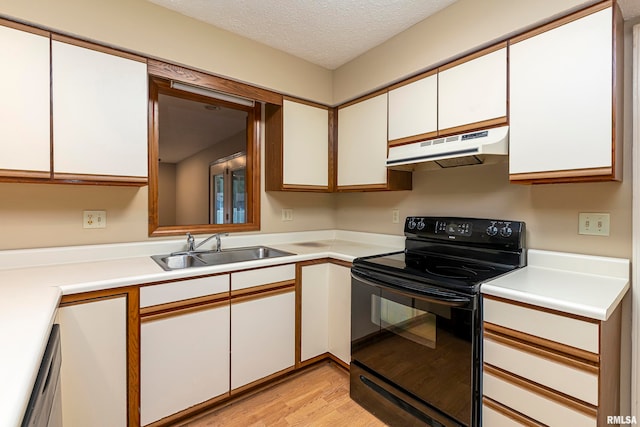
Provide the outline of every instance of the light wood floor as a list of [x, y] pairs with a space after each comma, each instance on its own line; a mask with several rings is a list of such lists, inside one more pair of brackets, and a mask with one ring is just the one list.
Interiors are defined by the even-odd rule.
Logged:
[[210, 427], [217, 426], [232, 427], [293, 426], [322, 426], [377, 427], [385, 425], [349, 398], [349, 377], [347, 372], [328, 361], [309, 369], [301, 374], [249, 397], [185, 423], [181, 427]]

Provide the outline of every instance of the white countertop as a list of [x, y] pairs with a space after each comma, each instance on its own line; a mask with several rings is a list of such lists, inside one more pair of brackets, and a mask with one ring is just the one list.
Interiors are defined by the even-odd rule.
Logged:
[[[19, 426], [24, 415], [61, 297], [65, 295], [214, 273], [252, 268], [328, 257], [348, 261], [357, 257], [402, 250], [404, 242], [404, 236], [374, 235], [373, 234], [331, 231], [254, 235], [231, 236], [223, 240], [223, 248], [259, 245], [265, 245], [294, 254], [290, 256], [215, 266], [169, 271], [165, 271], [151, 259], [149, 255], [167, 253], [185, 249], [183, 240], [158, 241], [128, 244], [26, 250], [0, 251], [0, 363], [0, 426]], [[35, 260], [45, 265], [29, 266]]]
[[[20, 426], [60, 299], [64, 295], [236, 270], [303, 261], [327, 257], [347, 261], [362, 256], [398, 251], [404, 248], [404, 237], [330, 230], [310, 232], [229, 236], [223, 240], [223, 248], [264, 245], [295, 254], [284, 257], [207, 267], [165, 271], [151, 259], [150, 255], [168, 253], [184, 249], [184, 240], [162, 240], [138, 243], [4, 251], [0, 251], [0, 341], [0, 426]], [[502, 297], [602, 320], [609, 316], [629, 288], [629, 261], [625, 260], [529, 250], [529, 266], [494, 280], [481, 287], [483, 293]], [[41, 265], [30, 265], [35, 258]]]
[[623, 259], [533, 250], [528, 250], [528, 266], [483, 284], [480, 291], [484, 294], [496, 296], [598, 320], [607, 320], [618, 305], [630, 287], [630, 264], [628, 260]]

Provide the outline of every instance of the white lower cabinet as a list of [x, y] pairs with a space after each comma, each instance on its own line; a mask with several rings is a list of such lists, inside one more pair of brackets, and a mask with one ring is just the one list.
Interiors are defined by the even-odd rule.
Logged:
[[522, 303], [486, 296], [483, 296], [483, 425], [590, 426], [605, 425], [606, 415], [619, 414], [620, 348], [620, 335], [621, 319], [619, 307], [606, 321], [584, 318]]
[[229, 392], [230, 312], [228, 300], [222, 305], [211, 307], [143, 322], [141, 326], [141, 425], [148, 424]]
[[57, 317], [61, 327], [62, 359], [61, 377], [62, 391], [63, 422], [65, 427], [127, 427], [127, 299], [123, 296], [60, 307]]
[[350, 364], [350, 345], [351, 303], [350, 271], [348, 267], [331, 263], [304, 265], [301, 269], [302, 273], [301, 304], [301, 362], [329, 353], [346, 363]]
[[295, 365], [295, 293], [293, 289], [287, 292], [274, 295], [254, 296], [231, 303], [231, 390], [236, 389], [291, 367]]

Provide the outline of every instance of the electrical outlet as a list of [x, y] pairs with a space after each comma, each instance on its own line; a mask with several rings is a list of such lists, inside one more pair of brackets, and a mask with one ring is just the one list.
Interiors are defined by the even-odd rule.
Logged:
[[83, 228], [88, 229], [102, 228], [106, 228], [106, 211], [83, 211]]
[[282, 209], [282, 221], [293, 221], [293, 209]]
[[588, 235], [610, 236], [610, 214], [606, 213], [579, 213], [579, 227], [578, 234]]
[[392, 223], [397, 224], [400, 222], [400, 213], [399, 209], [393, 209], [392, 212]]

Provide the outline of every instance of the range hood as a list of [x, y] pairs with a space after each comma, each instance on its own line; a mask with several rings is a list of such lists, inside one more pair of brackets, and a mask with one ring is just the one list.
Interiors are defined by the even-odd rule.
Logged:
[[494, 156], [506, 156], [508, 152], [508, 126], [489, 129], [433, 139], [409, 144], [389, 147], [386, 164], [389, 169], [408, 169], [427, 162], [434, 163], [443, 168], [479, 164], [485, 163], [489, 155]]

